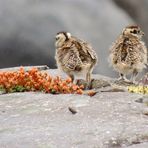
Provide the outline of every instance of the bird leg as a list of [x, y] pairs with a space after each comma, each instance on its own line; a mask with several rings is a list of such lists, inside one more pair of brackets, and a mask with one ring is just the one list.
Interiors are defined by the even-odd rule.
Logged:
[[86, 74], [86, 76], [87, 88], [85, 89], [90, 89], [91, 87], [91, 75], [93, 70], [94, 64], [95, 63], [92, 63], [89, 68]]
[[86, 79], [87, 83], [90, 83], [91, 79], [91, 75], [89, 71], [86, 75]]
[[131, 78], [131, 83], [132, 81], [135, 85], [136, 83], [136, 79], [138, 75], [138, 74], [137, 70], [134, 70], [132, 75]]
[[74, 80], [74, 75], [70, 74], [67, 75], [71, 78], [73, 84]]
[[124, 74], [120, 73], [119, 74], [119, 78], [118, 79], [119, 81], [122, 80], [126, 82], [130, 82], [126, 77]]
[[125, 75], [121, 73], [119, 73], [119, 77], [118, 80], [124, 80], [125, 79]]
[[86, 89], [89, 89], [91, 85], [91, 74], [89, 70], [86, 75], [86, 79], [87, 85]]

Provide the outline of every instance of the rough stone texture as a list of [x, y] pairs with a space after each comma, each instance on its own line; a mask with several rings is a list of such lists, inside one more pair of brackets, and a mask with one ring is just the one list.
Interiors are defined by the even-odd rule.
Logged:
[[123, 11], [119, 8], [110, 0], [57, 0], [0, 0], [0, 23], [1, 21], [0, 30], [0, 67], [5, 67], [25, 65], [31, 65], [48, 64], [49, 67], [56, 67], [54, 57], [55, 51], [54, 42], [54, 38], [56, 33], [63, 30], [71, 32], [72, 34], [89, 42], [90, 42], [99, 55], [99, 66], [97, 66], [95, 71], [104, 74], [109, 75], [113, 75], [113, 71], [110, 69], [108, 69], [108, 64], [107, 60], [108, 54], [108, 50], [112, 43], [119, 34], [124, 26], [132, 22], [131, 18]]
[[[28, 92], [24, 93], [16, 93], [10, 94], [0, 95], [0, 148], [15, 148], [19, 147], [24, 148], [60, 148], [112, 148], [116, 147], [143, 148], [148, 148], [148, 116], [143, 114], [143, 111], [147, 109], [148, 106], [142, 102], [148, 98], [148, 96], [143, 96], [139, 94], [133, 94], [126, 92], [98, 92], [95, 96], [91, 97], [84, 95], [54, 95], [35, 92]], [[54, 76], [60, 73], [56, 70], [49, 70], [49, 73]], [[94, 78], [101, 79], [109, 80], [110, 78], [102, 77], [104, 76], [94, 75]], [[69, 107], [74, 109], [78, 112], [74, 115], [69, 111]], [[141, 101], [136, 101], [140, 99]]]

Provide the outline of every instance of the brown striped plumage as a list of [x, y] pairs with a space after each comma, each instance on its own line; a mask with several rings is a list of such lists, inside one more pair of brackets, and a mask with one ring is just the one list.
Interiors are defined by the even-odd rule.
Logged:
[[77, 75], [79, 75], [86, 74], [86, 78], [87, 82], [90, 82], [91, 78], [91, 74], [95, 65], [96, 65], [97, 61], [97, 56], [95, 52], [89, 44], [75, 37], [71, 36], [71, 34], [66, 32], [61, 32], [57, 34], [56, 39], [56, 45], [55, 43], [56, 49], [56, 53], [55, 57], [57, 64], [58, 68], [62, 70], [63, 71], [74, 80], [74, 76]]
[[119, 80], [120, 79], [122, 79], [126, 80], [125, 76], [132, 73], [132, 81], [134, 82], [137, 75], [140, 72], [144, 69], [147, 63], [147, 49], [144, 43], [141, 39], [144, 33], [141, 30], [138, 26], [127, 26], [123, 31], [122, 33], [117, 39], [110, 49], [110, 57], [109, 55], [110, 62], [114, 69], [119, 72], [120, 76]]

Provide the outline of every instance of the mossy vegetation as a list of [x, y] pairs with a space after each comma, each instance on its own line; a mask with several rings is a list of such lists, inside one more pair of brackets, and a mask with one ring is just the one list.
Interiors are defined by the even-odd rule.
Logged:
[[72, 94], [82, 94], [83, 92], [83, 85], [80, 86], [73, 84], [70, 78], [68, 78], [65, 80], [61, 79], [59, 76], [55, 77], [50, 76], [50, 75], [45, 72], [42, 72], [35, 68], [30, 69], [32, 70], [27, 71], [26, 72], [22, 66], [18, 71], [13, 72], [11, 71], [4, 72], [0, 72], [0, 91], [4, 91], [7, 93], [19, 92], [30, 91], [41, 91], [47, 93], [58, 94], [62, 93], [67, 94], [71, 93]]

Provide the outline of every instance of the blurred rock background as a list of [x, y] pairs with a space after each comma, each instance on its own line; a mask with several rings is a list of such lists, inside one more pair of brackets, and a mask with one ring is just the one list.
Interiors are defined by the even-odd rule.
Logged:
[[139, 0], [141, 1], [137, 0], [114, 0], [115, 3], [121, 8], [125, 11], [134, 19], [137, 24], [141, 26], [141, 27], [145, 33], [145, 34], [144, 38], [147, 44], [148, 44], [148, 28], [147, 30], [148, 26], [148, 14], [147, 16], [148, 10], [148, 0]]
[[70, 31], [73, 35], [83, 39], [91, 43], [94, 48], [97, 52], [99, 57], [99, 62], [94, 72], [102, 74], [109, 76], [115, 76], [116, 73], [109, 66], [107, 61], [108, 55], [108, 50], [113, 41], [114, 41], [121, 31], [124, 26], [135, 23], [140, 25], [143, 29], [147, 35], [145, 39], [148, 44], [148, 28], [147, 30], [148, 20], [147, 14], [148, 6], [148, 1], [146, 0], [88, 0], [21, 0], [0, 0], [0, 68], [7, 67], [25, 65], [36, 65], [47, 64], [51, 68], [56, 68], [54, 57], [55, 52], [54, 41], [55, 34], [60, 31]]

